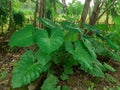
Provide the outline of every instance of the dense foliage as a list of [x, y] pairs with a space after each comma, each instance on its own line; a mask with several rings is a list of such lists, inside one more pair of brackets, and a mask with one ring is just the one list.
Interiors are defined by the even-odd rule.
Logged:
[[[69, 76], [74, 74], [76, 67], [81, 73], [81, 71], [93, 77], [106, 78], [106, 71], [110, 71], [114, 72], [116, 70], [112, 66], [108, 61], [116, 60], [114, 61], [120, 61], [120, 39], [119, 41], [120, 35], [120, 1], [118, 0], [72, 0], [71, 3], [67, 3], [68, 0], [0, 0], [0, 35], [3, 35], [0, 39], [2, 39], [1, 43], [8, 43], [7, 39], [11, 36], [9, 43], [10, 47], [18, 47], [27, 48], [25, 52], [21, 56], [19, 61], [15, 63], [12, 73], [12, 88], [18, 88], [23, 86], [28, 85], [45, 74], [44, 82], [39, 86], [40, 90], [67, 90], [71, 89], [67, 86], [63, 86], [59, 84], [59, 81], [64, 81], [69, 79]], [[7, 34], [4, 34], [4, 32], [10, 33], [5, 37], [5, 40], [3, 36]], [[82, 1], [85, 1], [83, 5]], [[12, 32], [13, 34], [11, 37]]]
[[7, 22], [8, 12], [9, 8], [8, 10], [8, 3], [7, 5], [8, 1], [9, 0], [4, 0], [0, 1], [0, 25], [3, 26], [1, 25]]
[[[48, 19], [39, 18], [39, 21], [48, 29], [35, 28], [31, 25], [29, 25], [25, 27], [21, 30], [15, 32], [12, 36], [10, 40], [9, 45], [13, 47], [16, 46], [22, 47], [26, 47], [30, 46], [34, 44], [37, 44], [38, 48], [37, 47], [37, 52], [35, 51], [29, 50], [24, 53], [21, 57], [19, 61], [15, 64], [12, 75], [12, 84], [13, 88], [17, 88], [30, 83], [40, 76], [43, 72], [48, 72], [48, 77], [41, 88], [43, 90], [50, 90], [55, 87], [58, 81], [55, 75], [56, 75], [54, 69], [51, 67], [55, 66], [53, 65], [62, 66], [63, 70], [60, 74], [61, 74], [60, 77], [62, 80], [66, 80], [70, 74], [73, 74], [73, 66], [79, 66], [81, 70], [82, 70], [94, 76], [99, 77], [105, 77], [104, 71], [110, 70], [111, 71], [115, 71], [115, 69], [113, 68], [105, 62], [101, 62], [98, 58], [97, 56], [99, 55], [103, 55], [106, 57], [112, 58], [117, 61], [120, 61], [120, 58], [117, 53], [118, 53], [119, 47], [118, 45], [112, 42], [111, 38], [108, 37], [111, 35], [104, 35], [103, 37], [104, 32], [100, 31], [99, 29], [92, 26], [90, 26], [86, 24], [82, 25], [84, 26], [83, 28], [79, 28], [77, 27], [78, 25], [65, 21], [63, 21], [59, 23], [55, 23], [51, 21]], [[94, 32], [94, 36], [89, 36], [86, 34], [84, 34], [84, 29], [86, 29]], [[49, 81], [54, 82], [50, 85]], [[58, 85], [57, 90], [60, 90]], [[19, 36], [23, 36], [20, 39]], [[52, 77], [53, 78], [55, 79], [53, 81]], [[47, 89], [47, 88], [51, 88], [51, 89]]]
[[13, 16], [14, 21], [15, 25], [19, 25], [22, 26], [25, 21], [25, 18], [24, 13], [20, 12], [15, 12]]

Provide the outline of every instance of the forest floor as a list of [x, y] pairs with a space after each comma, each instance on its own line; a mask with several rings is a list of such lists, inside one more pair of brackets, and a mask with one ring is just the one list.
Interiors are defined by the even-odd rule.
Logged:
[[[79, 71], [75, 71], [73, 75], [70, 75], [70, 78], [67, 80], [63, 82], [62, 80], [61, 83], [65, 84], [71, 87], [71, 90], [120, 90], [120, 64], [119, 62], [111, 61], [110, 65], [111, 64], [116, 70], [115, 72], [106, 72], [106, 78], [102, 79], [104, 78], [99, 78], [93, 77], [83, 72]], [[7, 45], [5, 46], [4, 44], [0, 44], [0, 90], [12, 90], [10, 89], [11, 87], [11, 81], [12, 71], [14, 63], [18, 61], [20, 57], [20, 56], [24, 50], [21, 50], [21, 49], [17, 51], [17, 50], [13, 52], [13, 51], [11, 52], [7, 50], [9, 50]]]

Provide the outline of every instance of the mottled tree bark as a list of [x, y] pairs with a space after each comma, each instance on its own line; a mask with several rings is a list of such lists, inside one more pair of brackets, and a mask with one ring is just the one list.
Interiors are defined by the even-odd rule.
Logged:
[[[40, 0], [40, 7], [39, 16], [40, 18], [44, 18], [45, 14], [45, 0]], [[43, 26], [40, 22], [39, 24], [39, 27], [42, 28], [43, 28]]]
[[85, 0], [85, 2], [82, 13], [80, 23], [85, 23], [87, 16], [90, 6], [90, 4], [91, 0]]
[[105, 24], [109, 24], [109, 10], [106, 14]]
[[90, 25], [94, 25], [96, 22], [101, 9], [102, 5], [103, 5], [101, 1], [102, 0], [95, 0], [94, 5], [94, 7], [92, 13], [90, 17], [89, 23]]
[[36, 1], [36, 5], [34, 13], [34, 23], [33, 24], [35, 28], [37, 25], [36, 19], [38, 10], [38, 0]]
[[106, 8], [105, 6], [105, 10], [100, 14], [100, 10], [101, 10], [103, 5], [108, 2], [106, 0], [100, 1], [102, 0], [95, 0], [94, 7], [93, 11], [91, 15], [89, 24], [91, 25], [95, 25], [98, 20], [107, 12], [111, 9], [111, 7], [115, 4], [116, 0], [114, 0], [111, 2], [110, 3]]

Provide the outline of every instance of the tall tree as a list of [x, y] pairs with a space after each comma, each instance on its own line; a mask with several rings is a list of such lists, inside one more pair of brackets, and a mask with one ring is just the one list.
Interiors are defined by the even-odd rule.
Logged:
[[90, 17], [89, 23], [90, 25], [94, 25], [96, 22], [101, 9], [105, 2], [104, 3], [105, 0], [104, 1], [98, 0], [94, 0], [94, 7], [92, 13]]
[[85, 0], [85, 2], [82, 13], [80, 23], [85, 23], [86, 17], [87, 19], [88, 10], [89, 12], [90, 4], [91, 0]]
[[36, 5], [34, 13], [34, 24], [33, 22], [34, 26], [35, 28], [37, 23], [36, 20], [38, 9], [38, 0], [36, 0]]
[[[40, 9], [39, 14], [40, 19], [41, 18], [44, 18], [45, 16], [45, 1], [47, 0], [40, 0], [40, 6], [39, 11]], [[42, 28], [43, 28], [43, 26], [40, 22], [39, 27]]]
[[[105, 8], [104, 10], [103, 8], [103, 12], [102, 9], [102, 7], [106, 4], [104, 3], [108, 3], [108, 0], [94, 0], [94, 8], [91, 15], [89, 22], [90, 25], [94, 25], [102, 16], [112, 8], [115, 8], [112, 6], [114, 6], [117, 1], [118, 0], [110, 0], [110, 2]], [[102, 12], [100, 13], [101, 10]]]
[[10, 15], [9, 26], [8, 30], [12, 33], [14, 32], [14, 28], [13, 15], [12, 2], [14, 1], [10, 0], [9, 1], [9, 13]]
[[[107, 4], [108, 0], [93, 0], [94, 2], [94, 4], [92, 12], [89, 18], [89, 24], [91, 25], [95, 25], [98, 20], [106, 13], [112, 8], [115, 8], [113, 7], [117, 1], [118, 2], [120, 1], [116, 0], [109, 0], [110, 2], [105, 8], [104, 10], [103, 7], [105, 4], [106, 2]], [[90, 8], [90, 4], [91, 0], [85, 0], [85, 2], [83, 10], [81, 17], [80, 23], [86, 23], [85, 22], [85, 21], [87, 17], [88, 12]], [[86, 34], [91, 35], [93, 34], [93, 32], [89, 32]], [[80, 25], [81, 28], [81, 24]]]
[[67, 0], [62, 0], [63, 7], [63, 11], [65, 14], [66, 10], [66, 6], [67, 8], [66, 1]]

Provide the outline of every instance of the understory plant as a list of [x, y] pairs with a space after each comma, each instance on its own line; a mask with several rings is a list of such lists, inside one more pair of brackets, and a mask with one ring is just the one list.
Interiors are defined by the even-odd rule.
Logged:
[[[43, 83], [43, 85], [39, 88], [42, 90], [61, 90], [61, 86], [58, 85], [59, 80], [66, 80], [68, 79], [70, 74], [73, 74], [73, 66], [77, 66], [82, 70], [87, 73], [92, 75], [93, 76], [100, 77], [104, 78], [105, 76], [104, 72], [109, 70], [111, 71], [115, 71], [115, 69], [105, 62], [104, 61], [100, 61], [98, 58], [99, 55], [107, 57], [112, 58], [117, 61], [120, 61], [120, 57], [118, 56], [119, 48], [117, 44], [113, 43], [109, 36], [108, 35], [104, 35], [104, 33], [97, 28], [94, 27], [86, 24], [83, 24], [83, 28], [79, 28], [78, 25], [70, 22], [64, 21], [58, 22], [60, 23], [52, 22], [52, 21], [45, 18], [39, 18], [40, 23], [42, 23], [45, 27], [44, 29], [38, 28], [36, 28], [32, 25], [28, 25], [24, 27], [20, 30], [15, 32], [14, 33], [11, 37], [9, 44], [12, 47], [28, 47], [33, 45], [37, 45], [37, 51], [29, 50], [27, 50], [22, 56], [21, 54], [20, 60], [16, 63], [15, 64], [12, 73], [12, 87], [14, 88], [18, 88], [29, 84], [33, 81], [40, 77], [43, 73], [47, 73], [47, 75], [46, 79]], [[88, 36], [87, 33], [83, 32], [87, 29], [89, 31], [95, 32], [92, 36]], [[69, 90], [69, 87], [65, 86], [64, 85], [63, 90], [66, 88]]]

